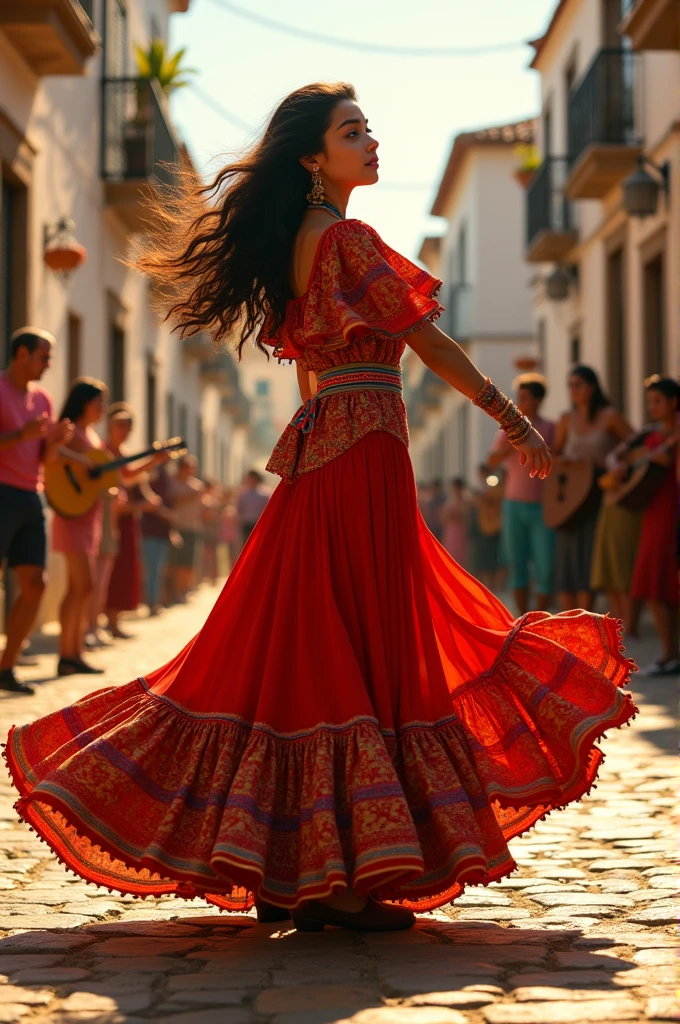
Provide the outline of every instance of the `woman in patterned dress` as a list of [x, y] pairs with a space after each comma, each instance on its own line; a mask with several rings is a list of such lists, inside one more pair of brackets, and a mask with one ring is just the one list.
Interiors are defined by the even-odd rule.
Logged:
[[435, 372], [496, 418], [534, 475], [550, 472], [550, 452], [526, 419], [435, 325], [440, 282], [394, 251], [366, 223], [344, 217], [352, 188], [378, 181], [377, 146], [351, 86], [321, 84], [303, 87], [283, 100], [253, 152], [223, 170], [211, 187], [187, 186], [181, 200], [159, 203], [160, 234], [137, 261], [183, 334], [205, 329], [224, 340], [239, 331], [238, 352], [252, 334], [259, 348], [295, 362], [303, 403], [274, 449], [268, 468], [282, 477], [201, 631], [170, 663], [125, 686], [102, 690], [68, 708], [10, 733], [7, 752], [22, 815], [79, 875], [119, 891], [204, 897], [227, 910], [246, 910], [257, 902], [260, 919], [292, 916], [297, 929], [321, 931], [327, 923], [368, 930], [410, 927], [414, 911], [448, 904], [469, 884], [486, 884], [516, 869], [507, 844], [551, 810], [581, 797], [593, 783], [602, 756], [593, 742], [608, 728], [625, 723], [636, 710], [621, 688], [629, 676], [615, 621], [581, 611], [556, 616], [534, 611], [516, 621], [499, 600], [456, 564], [427, 529], [417, 507], [399, 365], [407, 342]]

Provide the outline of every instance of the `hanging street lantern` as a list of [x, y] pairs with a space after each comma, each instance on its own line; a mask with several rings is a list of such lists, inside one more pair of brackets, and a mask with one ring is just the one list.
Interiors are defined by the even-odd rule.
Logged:
[[70, 274], [86, 262], [87, 256], [87, 249], [77, 241], [74, 235], [75, 223], [69, 218], [62, 218], [54, 225], [45, 225], [44, 234], [44, 262], [65, 283]]
[[[628, 214], [632, 216], [644, 217], [654, 215], [657, 209], [659, 192], [662, 187], [667, 198], [669, 194], [670, 180], [670, 161], [658, 166], [642, 154], [638, 159], [638, 165], [636, 170], [622, 182], [623, 204]], [[645, 167], [645, 163], [660, 175], [661, 181], [649, 174]]]
[[558, 301], [562, 301], [568, 299], [571, 278], [569, 273], [561, 265], [557, 265], [551, 273], [545, 280], [546, 291], [547, 295], [551, 300]]

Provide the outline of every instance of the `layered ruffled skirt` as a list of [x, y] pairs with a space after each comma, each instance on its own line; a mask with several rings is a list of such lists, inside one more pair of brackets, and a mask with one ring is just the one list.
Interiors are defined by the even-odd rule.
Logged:
[[230, 911], [250, 908], [255, 894], [287, 908], [346, 886], [424, 910], [453, 900], [466, 884], [486, 884], [516, 867], [506, 843], [553, 809], [583, 796], [595, 778], [603, 754], [592, 744], [608, 728], [624, 724], [637, 710], [622, 690], [633, 664], [622, 656], [615, 620], [580, 611], [554, 616], [534, 611], [516, 622], [498, 600], [456, 564], [426, 528], [418, 510], [407, 447], [386, 432], [374, 431], [325, 466], [278, 486], [201, 632], [165, 667], [121, 687], [105, 688], [57, 713], [11, 731], [5, 752], [19, 794], [18, 811], [67, 865], [86, 879], [117, 890], [142, 895], [204, 896]]

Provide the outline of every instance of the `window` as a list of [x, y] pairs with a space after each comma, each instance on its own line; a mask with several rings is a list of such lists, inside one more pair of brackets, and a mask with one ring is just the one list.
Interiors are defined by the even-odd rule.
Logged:
[[179, 405], [178, 412], [178, 430], [179, 434], [184, 440], [187, 446], [189, 442], [188, 435], [188, 414], [186, 405], [182, 403]]
[[67, 371], [67, 382], [68, 386], [80, 375], [81, 361], [81, 337], [82, 319], [76, 314], [69, 311], [68, 318], [68, 328]]
[[2, 345], [1, 357], [4, 365], [9, 362], [9, 339], [12, 333], [14, 320], [13, 311], [14, 271], [13, 253], [14, 203], [14, 191], [7, 181], [2, 179], [2, 195], [0, 201], [0, 228], [1, 234], [0, 243], [0, 338]]
[[108, 380], [111, 402], [124, 401], [126, 396], [126, 339], [124, 325], [124, 309], [115, 294], [109, 293], [108, 298], [108, 316], [109, 322], [108, 335]]
[[468, 271], [467, 246], [467, 227], [465, 223], [462, 223], [459, 228], [457, 249], [458, 255], [458, 283], [463, 284], [467, 282]]
[[269, 395], [270, 391], [270, 381], [266, 379], [261, 379], [256, 381], [255, 388], [255, 392], [258, 397], [265, 397]]
[[664, 319], [665, 308], [664, 297], [664, 265], [663, 254], [659, 253], [656, 257], [645, 263], [643, 269], [643, 297], [645, 376], [649, 376], [655, 373], [663, 374], [665, 369], [665, 342]]
[[175, 436], [175, 395], [169, 392], [166, 396], [166, 430], [168, 438]]
[[146, 389], [147, 423], [147, 442], [150, 446], [157, 438], [157, 389], [156, 368], [152, 357], [148, 357], [147, 362]]
[[615, 406], [623, 413], [626, 408], [625, 347], [624, 267], [624, 251], [622, 247], [610, 252], [607, 258], [607, 376], [610, 394]]
[[105, 0], [104, 31], [104, 64], [106, 77], [121, 77], [125, 75], [127, 68], [127, 12], [123, 0]]

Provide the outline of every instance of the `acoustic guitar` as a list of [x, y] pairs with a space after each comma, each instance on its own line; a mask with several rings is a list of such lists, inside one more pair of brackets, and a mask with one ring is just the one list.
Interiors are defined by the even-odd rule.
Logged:
[[568, 460], [556, 462], [550, 475], [542, 483], [543, 520], [548, 527], [564, 530], [575, 530], [589, 517], [600, 502], [600, 494], [595, 485], [595, 469], [593, 463], [587, 460]]
[[182, 438], [176, 437], [164, 442], [155, 442], [153, 446], [129, 456], [115, 458], [105, 449], [91, 449], [85, 454], [61, 447], [58, 459], [45, 465], [45, 494], [50, 505], [58, 514], [66, 518], [75, 518], [87, 514], [104, 492], [120, 484], [120, 467], [165, 450], [173, 458], [178, 458], [187, 451]]
[[598, 480], [599, 487], [605, 492], [604, 499], [606, 505], [620, 504], [631, 511], [640, 511], [647, 506], [664, 480], [668, 467], [650, 460], [661, 452], [670, 452], [674, 446], [674, 441], [667, 441], [653, 449], [640, 445], [633, 448], [619, 460], [627, 464], [627, 473], [623, 480], [614, 472], [604, 473]]

